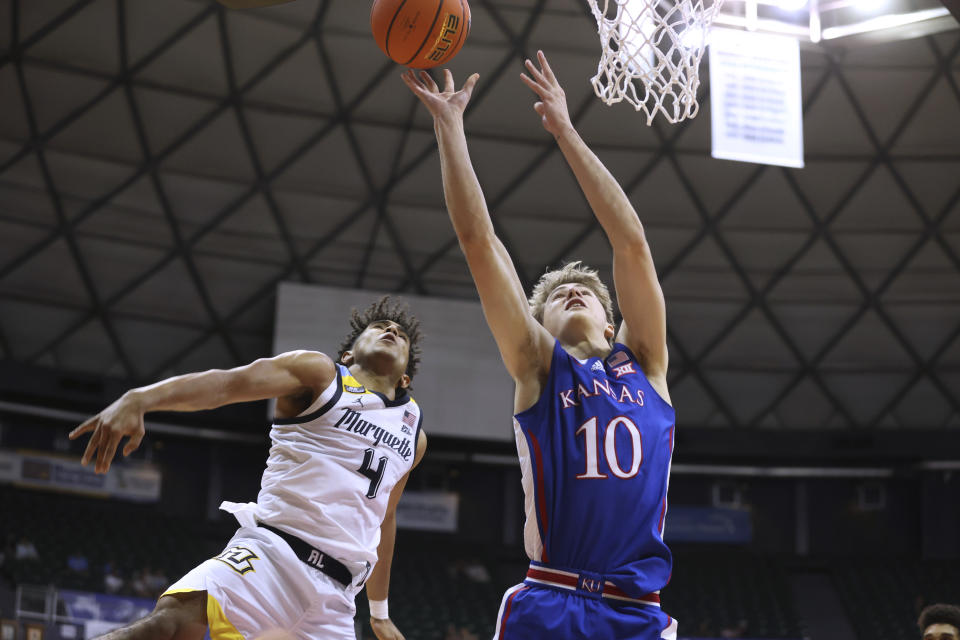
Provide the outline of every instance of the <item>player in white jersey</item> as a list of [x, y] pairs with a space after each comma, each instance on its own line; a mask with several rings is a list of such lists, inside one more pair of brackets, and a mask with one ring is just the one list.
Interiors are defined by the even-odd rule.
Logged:
[[213, 640], [251, 638], [274, 632], [290, 638], [353, 639], [354, 596], [366, 585], [371, 611], [371, 625], [379, 640], [402, 640], [403, 636], [389, 618], [386, 601], [395, 536], [395, 510], [411, 469], [421, 460], [427, 446], [419, 407], [406, 391], [419, 363], [419, 326], [404, 307], [385, 297], [351, 318], [351, 331], [335, 361], [320, 352], [297, 351], [259, 360], [242, 367], [179, 376], [133, 390], [71, 432], [70, 439], [93, 433], [81, 460], [85, 465], [95, 458], [95, 472], [106, 473], [123, 437], [129, 437], [122, 454], [134, 452], [144, 435], [144, 414], [149, 411], [198, 411], [238, 402], [276, 398], [276, 418], [270, 432], [272, 444], [256, 503], [225, 503], [220, 507], [234, 514], [241, 526], [222, 553], [195, 568], [164, 592], [151, 615], [105, 636], [111, 640], [190, 640], [202, 638], [208, 628]]

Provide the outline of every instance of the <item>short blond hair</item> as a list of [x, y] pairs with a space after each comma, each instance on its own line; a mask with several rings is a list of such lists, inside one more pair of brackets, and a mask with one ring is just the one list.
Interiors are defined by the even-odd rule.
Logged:
[[532, 315], [538, 322], [543, 323], [544, 306], [549, 295], [558, 287], [565, 284], [574, 283], [585, 286], [593, 292], [604, 307], [607, 323], [614, 324], [612, 300], [608, 288], [599, 277], [598, 271], [584, 265], [579, 261], [574, 261], [565, 264], [558, 269], [545, 272], [536, 285], [528, 301]]

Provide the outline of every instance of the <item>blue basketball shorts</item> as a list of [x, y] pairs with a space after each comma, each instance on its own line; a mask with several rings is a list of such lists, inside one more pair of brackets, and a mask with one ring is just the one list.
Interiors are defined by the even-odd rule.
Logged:
[[493, 640], [677, 640], [677, 622], [661, 610], [659, 604], [632, 602], [598, 597], [594, 594], [557, 588], [541, 584], [525, 582], [508, 589], [503, 596]]

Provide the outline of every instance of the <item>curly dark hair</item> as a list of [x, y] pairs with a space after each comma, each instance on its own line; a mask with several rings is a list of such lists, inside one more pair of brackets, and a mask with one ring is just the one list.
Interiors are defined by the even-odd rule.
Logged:
[[960, 632], [960, 606], [945, 604], [933, 604], [923, 609], [919, 616], [918, 625], [921, 633], [930, 626], [936, 624], [945, 624], [952, 625]]
[[345, 352], [352, 349], [357, 338], [372, 323], [383, 320], [388, 320], [394, 322], [400, 326], [409, 339], [409, 353], [407, 367], [405, 372], [411, 379], [415, 376], [420, 362], [421, 350], [420, 343], [422, 339], [419, 320], [411, 314], [406, 303], [387, 295], [374, 302], [361, 312], [353, 307], [350, 321], [351, 333], [343, 339], [336, 360], [341, 361]]

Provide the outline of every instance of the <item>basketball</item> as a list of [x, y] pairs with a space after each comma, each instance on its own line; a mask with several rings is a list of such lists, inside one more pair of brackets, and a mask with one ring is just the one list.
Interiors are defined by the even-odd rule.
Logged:
[[371, 10], [371, 28], [377, 44], [389, 58], [404, 66], [420, 69], [429, 68], [446, 63], [458, 53], [465, 41], [470, 29], [471, 19], [470, 10], [466, 0], [375, 0]]

